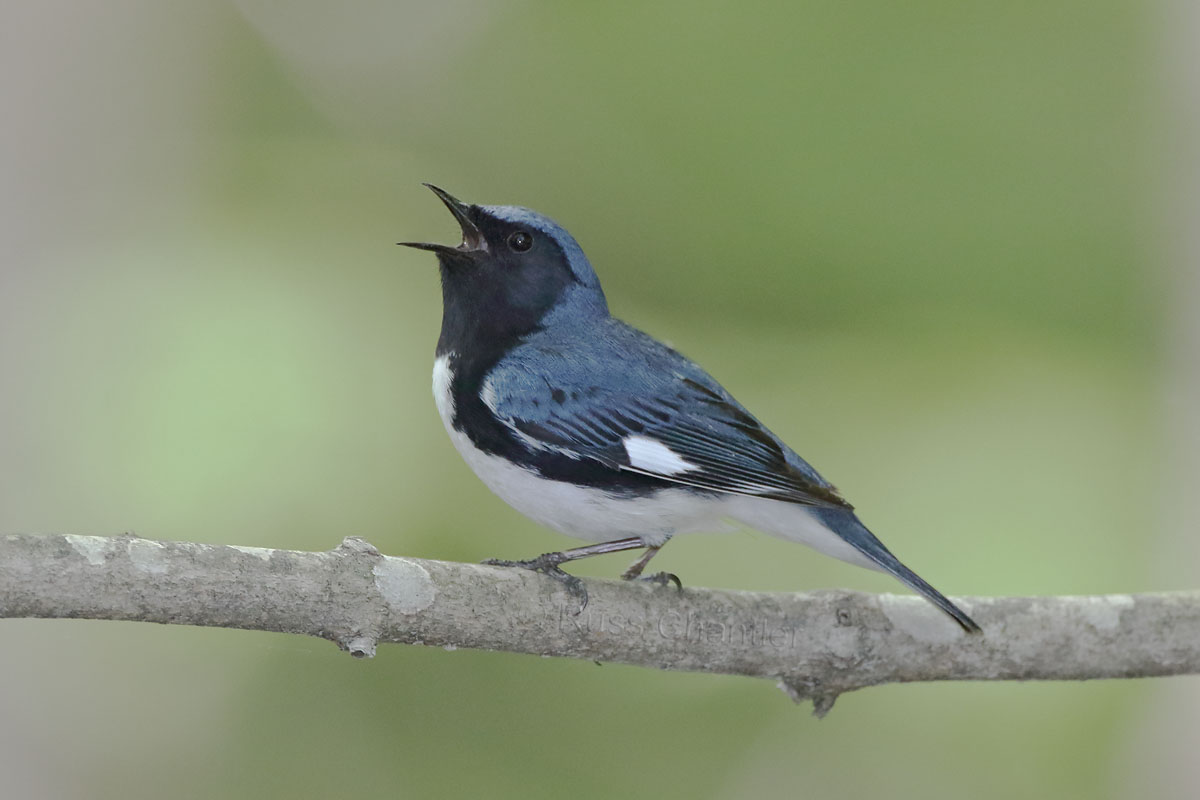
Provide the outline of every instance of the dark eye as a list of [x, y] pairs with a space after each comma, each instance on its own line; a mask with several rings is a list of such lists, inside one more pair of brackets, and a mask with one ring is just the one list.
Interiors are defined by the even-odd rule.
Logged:
[[516, 231], [510, 235], [507, 241], [509, 248], [515, 252], [522, 253], [527, 251], [533, 246], [533, 237], [528, 233], [524, 231]]

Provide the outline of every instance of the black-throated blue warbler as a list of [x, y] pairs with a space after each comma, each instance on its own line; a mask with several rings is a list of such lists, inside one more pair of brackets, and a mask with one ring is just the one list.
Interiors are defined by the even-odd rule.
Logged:
[[968, 633], [980, 628], [967, 614], [903, 564], [861, 522], [835, 488], [756, 419], [700, 367], [662, 343], [612, 316], [595, 272], [574, 238], [551, 219], [522, 207], [469, 205], [428, 183], [462, 227], [462, 242], [456, 246], [415, 242], [402, 244], [434, 252], [439, 260], [444, 308], [433, 376], [435, 403], [454, 445], [478, 477], [508, 504], [537, 522], [592, 544], [527, 560], [489, 562], [531, 568], [553, 575], [587, 599], [580, 580], [561, 571], [561, 563], [593, 555], [641, 548], [646, 551], [622, 576], [634, 579], [674, 534], [720, 528], [728, 518], [784, 539], [800, 542], [841, 560], [890, 573], [952, 617]]

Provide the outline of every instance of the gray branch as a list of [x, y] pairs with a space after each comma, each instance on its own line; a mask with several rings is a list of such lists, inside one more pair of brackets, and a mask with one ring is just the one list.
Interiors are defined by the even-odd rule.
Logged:
[[754, 593], [588, 579], [589, 603], [580, 613], [578, 600], [549, 577], [511, 568], [383, 556], [365, 541], [351, 537], [331, 552], [310, 552], [147, 540], [131, 536], [11, 535], [0, 537], [0, 618], [73, 618], [125, 620], [284, 632], [325, 637], [357, 657], [372, 657], [379, 642], [476, 648], [776, 679], [795, 701], [811, 700], [820, 716], [840, 693], [883, 683], [946, 680], [1067, 680], [1160, 676], [1200, 672], [1200, 592], [1070, 597], [957, 598], [957, 602], [983, 626], [983, 635], [969, 635], [920, 597], [825, 591], [800, 594]]

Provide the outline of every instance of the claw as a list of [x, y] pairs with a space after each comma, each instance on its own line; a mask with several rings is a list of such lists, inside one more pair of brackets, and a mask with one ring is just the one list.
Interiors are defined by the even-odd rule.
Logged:
[[486, 565], [512, 567], [520, 568], [541, 573], [561, 583], [567, 591], [578, 599], [580, 604], [574, 615], [580, 615], [589, 603], [588, 592], [583, 580], [562, 570], [559, 565], [568, 559], [564, 558], [564, 553], [544, 553], [533, 559], [519, 561], [499, 559], [488, 559], [482, 562]]
[[682, 583], [680, 579], [676, 574], [667, 572], [658, 572], [650, 575], [640, 576], [629, 578], [624, 578], [627, 580], [631, 579], [653, 583], [657, 584], [664, 587], [671, 583], [675, 583], [676, 589], [682, 591]]
[[548, 576], [562, 583], [568, 592], [576, 597], [579, 601], [579, 606], [573, 613], [577, 616], [583, 612], [587, 606], [589, 601], [588, 591], [582, 579], [566, 572], [556, 565], [542, 572]]

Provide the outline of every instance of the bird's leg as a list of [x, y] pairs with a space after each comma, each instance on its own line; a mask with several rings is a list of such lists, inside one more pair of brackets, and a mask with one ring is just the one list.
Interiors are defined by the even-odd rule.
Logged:
[[663, 544], [655, 546], [649, 546], [640, 558], [632, 564], [621, 576], [623, 580], [640, 580], [657, 583], [664, 586], [673, 581], [678, 589], [682, 589], [682, 585], [678, 576], [672, 573], [660, 572], [646, 576], [642, 576], [642, 572], [651, 559], [661, 550]]
[[581, 600], [578, 614], [586, 607], [588, 600], [587, 590], [581, 579], [568, 573], [561, 569], [562, 564], [592, 556], [641, 548], [647, 546], [639, 536], [623, 539], [543, 554], [533, 559], [517, 561], [497, 559], [489, 559], [482, 562], [487, 565], [517, 567], [527, 569], [544, 574], [564, 584], [567, 590]]

